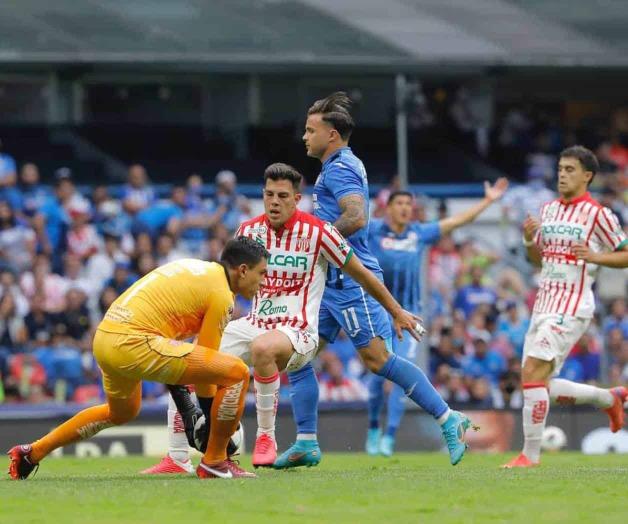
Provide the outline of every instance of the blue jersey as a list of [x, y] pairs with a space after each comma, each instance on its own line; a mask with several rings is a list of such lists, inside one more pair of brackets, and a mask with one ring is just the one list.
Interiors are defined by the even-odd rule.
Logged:
[[[336, 151], [323, 163], [321, 171], [316, 181], [313, 192], [313, 200], [314, 214], [321, 219], [334, 224], [342, 213], [339, 204], [340, 200], [349, 195], [356, 194], [363, 197], [365, 208], [365, 216], [369, 218], [369, 194], [366, 170], [360, 159], [355, 156], [349, 147], [343, 147]], [[368, 221], [366, 226], [358, 230], [347, 238], [354, 252], [365, 267], [381, 278], [382, 272], [377, 260], [370, 251], [368, 245]], [[326, 284], [331, 287], [345, 289], [358, 287], [358, 284], [339, 269], [330, 267]]]
[[421, 263], [424, 251], [426, 247], [438, 241], [440, 237], [440, 227], [438, 222], [428, 223], [412, 223], [400, 234], [395, 233], [384, 220], [377, 220], [372, 222], [369, 234], [369, 243], [371, 252], [376, 256], [383, 271], [385, 284], [391, 293], [404, 309], [414, 313], [420, 313], [421, 309], [420, 299]]

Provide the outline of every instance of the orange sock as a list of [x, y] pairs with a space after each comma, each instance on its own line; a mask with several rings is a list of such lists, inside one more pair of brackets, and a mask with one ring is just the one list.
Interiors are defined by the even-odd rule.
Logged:
[[219, 387], [213, 402], [212, 407], [210, 433], [207, 448], [202, 460], [206, 464], [210, 465], [219, 463], [227, 458], [227, 446], [231, 435], [235, 432], [243, 412], [249, 383], [248, 367], [246, 372], [241, 381], [231, 386], [225, 387]]
[[32, 444], [33, 449], [31, 456], [34, 461], [38, 462], [55, 449], [68, 445], [77, 441], [91, 437], [103, 429], [114, 425], [109, 418], [109, 408], [108, 404], [103, 404], [85, 409]]
[[37, 463], [54, 450], [81, 440], [90, 438], [100, 431], [111, 426], [123, 424], [135, 418], [141, 405], [141, 389], [139, 386], [133, 396], [127, 399], [108, 398], [108, 403], [84, 409], [40, 439], [33, 443], [31, 457]]

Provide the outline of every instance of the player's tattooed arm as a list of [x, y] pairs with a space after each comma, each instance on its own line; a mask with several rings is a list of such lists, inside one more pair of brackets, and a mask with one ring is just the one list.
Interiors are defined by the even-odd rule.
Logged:
[[364, 227], [367, 223], [366, 208], [364, 199], [361, 195], [355, 194], [351, 194], [340, 199], [338, 203], [342, 213], [334, 225], [343, 236], [347, 237]]

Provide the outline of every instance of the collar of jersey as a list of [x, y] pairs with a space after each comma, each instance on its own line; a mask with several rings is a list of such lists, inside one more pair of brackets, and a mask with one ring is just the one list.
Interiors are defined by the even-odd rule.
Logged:
[[331, 163], [337, 159], [343, 151], [351, 151], [351, 148], [348, 146], [344, 146], [335, 151], [323, 164], [323, 168]]
[[562, 204], [565, 205], [574, 205], [584, 201], [588, 201], [592, 200], [592, 198], [589, 192], [586, 192], [586, 193], [579, 197], [570, 201], [567, 201], [562, 198], [559, 199]]
[[403, 232], [399, 233], [392, 229], [389, 223], [385, 220], [382, 222], [385, 229], [385, 231], [393, 233], [396, 237], [402, 237], [407, 234], [409, 229], [409, 225], [405, 228]]
[[[278, 233], [286, 229], [290, 229], [296, 222], [300, 215], [300, 210], [296, 209], [292, 216], [284, 223], [284, 225], [277, 230], [273, 230]], [[270, 223], [267, 215], [264, 215], [264, 220], [265, 224], [269, 229], [273, 229]]]

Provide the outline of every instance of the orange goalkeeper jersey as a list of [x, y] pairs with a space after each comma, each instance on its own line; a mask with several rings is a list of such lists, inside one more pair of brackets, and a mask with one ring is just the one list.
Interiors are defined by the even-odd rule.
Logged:
[[230, 319], [233, 310], [234, 296], [230, 289], [224, 267], [220, 264], [194, 259], [182, 259], [164, 265], [154, 270], [138, 281], [117, 298], [109, 308], [98, 328], [103, 331], [118, 333], [146, 333], [173, 339], [181, 340], [198, 335], [198, 343], [204, 346], [218, 349], [224, 328]]

